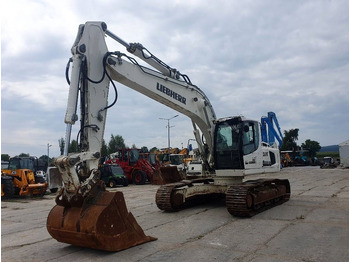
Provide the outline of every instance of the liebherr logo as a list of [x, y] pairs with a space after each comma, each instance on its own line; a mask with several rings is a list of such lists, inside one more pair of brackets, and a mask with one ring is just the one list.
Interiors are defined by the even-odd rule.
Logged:
[[186, 98], [175, 92], [165, 86], [161, 84], [157, 83], [157, 90], [167, 95], [180, 102], [184, 104], [186, 104]]

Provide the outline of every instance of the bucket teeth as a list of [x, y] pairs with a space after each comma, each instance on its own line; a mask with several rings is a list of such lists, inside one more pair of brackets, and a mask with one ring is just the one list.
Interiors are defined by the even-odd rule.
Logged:
[[71, 206], [67, 207], [56, 205], [49, 214], [47, 221], [47, 229], [51, 236], [58, 241], [83, 247], [108, 251], [118, 251], [151, 241], [156, 240], [156, 238], [150, 236], [146, 236], [144, 232], [137, 222], [131, 212], [128, 212], [122, 192], [115, 192], [101, 191], [93, 197], [87, 197], [81, 207]]

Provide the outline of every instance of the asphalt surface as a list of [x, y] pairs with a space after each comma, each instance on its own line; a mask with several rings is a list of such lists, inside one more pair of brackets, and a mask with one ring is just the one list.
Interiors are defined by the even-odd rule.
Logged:
[[160, 211], [155, 204], [155, 196], [158, 186], [153, 185], [133, 186], [115, 189], [123, 192], [127, 206], [147, 235], [156, 236], [158, 240], [150, 242], [118, 252], [107, 252], [78, 247], [58, 242], [50, 236], [46, 229], [47, 214], [54, 205], [54, 194], [47, 194], [42, 198], [18, 198], [1, 201], [1, 261], [152, 261], [270, 261], [300, 262], [323, 261], [349, 261], [349, 169], [321, 169], [317, 167], [294, 167], [283, 169], [280, 173], [250, 176], [249, 179], [254, 179], [259, 177], [286, 178], [290, 179], [292, 195], [288, 202], [247, 219], [233, 217], [227, 212], [224, 201], [212, 202], [173, 213]]

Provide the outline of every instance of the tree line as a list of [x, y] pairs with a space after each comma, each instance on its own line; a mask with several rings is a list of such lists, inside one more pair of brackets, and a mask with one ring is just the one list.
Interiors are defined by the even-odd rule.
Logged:
[[[125, 143], [125, 142], [124, 138], [120, 135], [114, 135], [112, 133], [109, 141], [107, 145], [104, 139], [102, 140], [101, 155], [102, 156], [106, 156], [110, 154], [114, 153], [121, 149], [126, 148], [130, 148]], [[78, 143], [76, 140], [72, 140], [69, 145], [68, 150], [69, 153], [79, 152], [80, 151]], [[62, 138], [57, 142], [59, 142], [60, 152], [62, 156], [64, 152], [65, 142], [63, 138]], [[145, 153], [149, 152], [148, 148], [144, 146], [142, 147], [141, 148], [141, 152]], [[137, 148], [135, 144], [134, 144], [130, 147], [132, 148]], [[152, 152], [157, 147], [153, 147], [150, 151]]]
[[305, 150], [304, 155], [310, 158], [314, 158], [319, 150], [321, 149], [319, 142], [312, 140], [308, 139], [303, 143], [299, 146], [298, 146], [296, 141], [298, 140], [299, 130], [298, 128], [294, 129], [291, 129], [288, 131], [285, 130], [283, 140], [282, 139], [281, 151], [291, 151], [296, 152], [301, 150], [301, 149]]

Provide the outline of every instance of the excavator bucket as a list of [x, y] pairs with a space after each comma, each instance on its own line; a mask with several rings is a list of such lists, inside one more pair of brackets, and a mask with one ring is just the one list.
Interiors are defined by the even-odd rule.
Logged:
[[51, 236], [58, 241], [78, 246], [108, 251], [118, 251], [132, 247], [150, 241], [156, 240], [156, 238], [150, 236], [146, 236], [142, 229], [137, 222], [132, 213], [128, 212], [122, 192], [110, 192], [102, 190], [95, 190], [94, 196], [90, 195], [86, 197], [81, 207], [76, 207], [72, 206], [68, 207], [57, 205], [50, 211], [47, 221], [47, 229]]
[[166, 167], [160, 167], [160, 168], [158, 172], [154, 172], [153, 177], [153, 184], [157, 185], [161, 185], [178, 182], [182, 180], [184, 180], [183, 179], [182, 175], [178, 171], [176, 166], [170, 166]]

